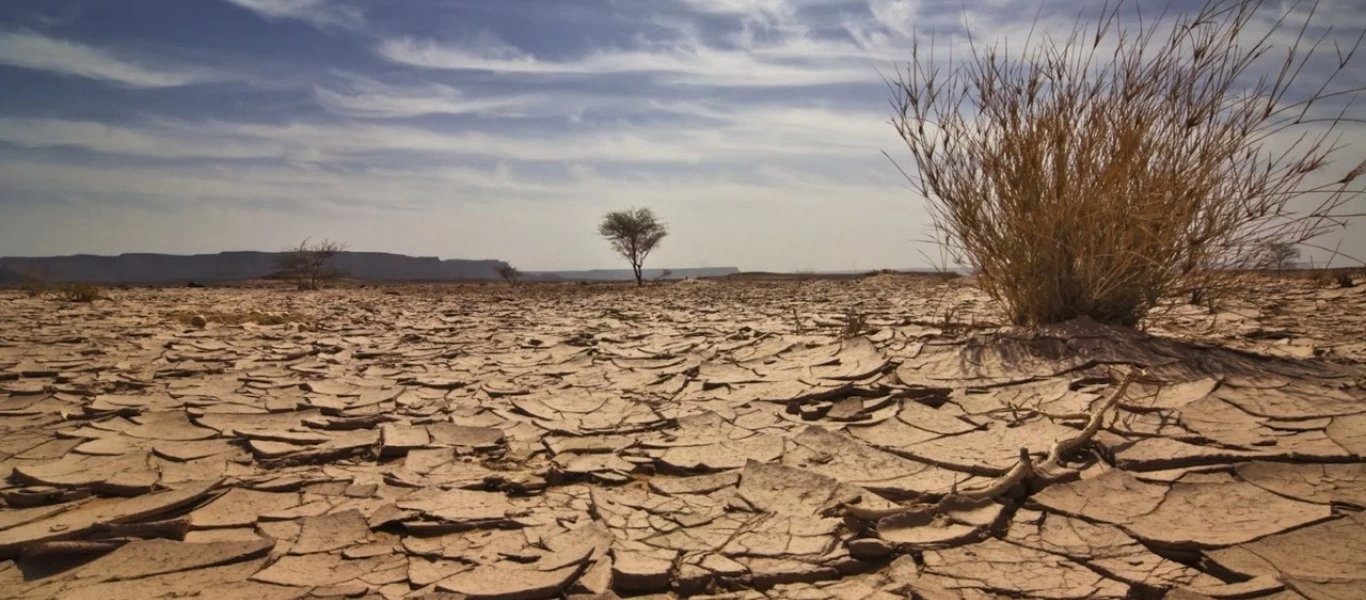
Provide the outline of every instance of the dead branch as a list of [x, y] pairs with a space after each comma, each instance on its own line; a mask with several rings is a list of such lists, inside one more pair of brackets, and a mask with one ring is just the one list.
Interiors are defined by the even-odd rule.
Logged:
[[1126, 395], [1131, 384], [1144, 374], [1145, 370], [1136, 368], [1131, 370], [1121, 379], [1117, 388], [1095, 409], [1090, 412], [1055, 416], [1069, 418], [1086, 418], [1087, 424], [1074, 435], [1056, 441], [1042, 462], [1036, 466], [1027, 447], [1020, 448], [1019, 460], [1008, 472], [986, 485], [965, 490], [954, 489], [933, 504], [921, 503], [906, 506], [876, 509], [863, 507], [857, 504], [845, 502], [839, 504], [846, 515], [865, 520], [876, 520], [891, 516], [924, 511], [940, 511], [948, 502], [966, 500], [977, 501], [997, 498], [1024, 483], [1031, 482], [1052, 483], [1063, 479], [1075, 472], [1063, 466], [1063, 458], [1092, 440], [1102, 425], [1107, 415]]

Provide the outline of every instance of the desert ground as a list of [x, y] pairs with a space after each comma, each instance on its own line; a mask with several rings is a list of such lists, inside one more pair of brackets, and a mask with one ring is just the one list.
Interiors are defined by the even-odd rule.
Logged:
[[1136, 332], [1077, 321], [1026, 331], [1005, 327], [970, 279], [883, 275], [851, 280], [689, 281], [651, 285], [528, 285], [356, 286], [312, 292], [252, 288], [108, 290], [108, 299], [82, 304], [0, 290], [0, 470], [7, 476], [0, 513], [0, 596], [8, 598], [239, 598], [257, 600], [316, 597], [520, 599], [641, 597], [748, 598], [1364, 598], [1366, 590], [1366, 286], [1343, 288], [1303, 278], [1248, 278], [1236, 292], [1201, 306], [1172, 302]]

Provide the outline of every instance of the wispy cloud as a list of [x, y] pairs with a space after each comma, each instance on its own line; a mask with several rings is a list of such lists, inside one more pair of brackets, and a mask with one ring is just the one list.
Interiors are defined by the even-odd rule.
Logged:
[[0, 117], [0, 141], [28, 148], [53, 148], [72, 147], [105, 154], [162, 159], [203, 158], [236, 159], [283, 157], [285, 153], [283, 146], [257, 140], [210, 139], [205, 136], [181, 136], [168, 131], [153, 128], [60, 119]]
[[[783, 23], [792, 23], [796, 13], [796, 6], [789, 0], [683, 0], [683, 4], [695, 12], [726, 17], [738, 17], [744, 20], [747, 26], [771, 27]], [[832, 0], [838, 2], [842, 0]]]
[[465, 156], [536, 162], [611, 162], [633, 164], [698, 164], [731, 163], [778, 157], [873, 157], [896, 140], [881, 114], [834, 112], [826, 109], [768, 106], [731, 109], [692, 103], [657, 104], [654, 109], [694, 120], [578, 129], [570, 128], [494, 133], [442, 130], [429, 127], [359, 123], [308, 123], [272, 124], [213, 121], [160, 120], [136, 125], [115, 125], [86, 121], [34, 118], [0, 118], [0, 141], [27, 147], [73, 147], [104, 154], [154, 158], [276, 159], [323, 164], [379, 153], [417, 153], [435, 156]]
[[365, 26], [364, 14], [359, 10], [339, 3], [335, 0], [224, 0], [255, 13], [268, 20], [289, 19], [302, 21], [322, 29], [336, 28], [355, 29]]
[[884, 27], [903, 36], [909, 36], [913, 34], [920, 7], [918, 0], [869, 0], [868, 6], [874, 18]]
[[484, 38], [467, 42], [447, 43], [404, 37], [384, 40], [378, 47], [379, 54], [392, 62], [433, 69], [487, 71], [500, 73], [557, 75], [653, 74], [671, 83], [723, 87], [796, 87], [879, 81], [877, 67], [886, 65], [890, 57], [881, 49], [857, 46], [853, 41], [820, 41], [803, 38], [786, 38], [776, 43], [734, 48], [719, 48], [694, 38], [665, 46], [655, 46], [633, 49], [602, 49], [576, 58], [555, 60], [540, 58], [520, 49]]
[[[528, 75], [582, 75], [638, 74], [652, 76], [664, 84], [741, 88], [786, 88], [881, 82], [880, 71], [907, 57], [908, 40], [920, 8], [919, 0], [683, 0], [682, 5], [696, 15], [711, 17], [731, 24], [726, 30], [704, 32], [694, 20], [652, 16], [649, 23], [672, 34], [664, 38], [640, 38], [628, 46], [601, 46], [573, 56], [545, 57], [507, 43], [486, 32], [449, 41], [399, 36], [382, 39], [376, 51], [391, 62], [423, 68]], [[803, 12], [815, 9], [832, 11], [823, 24], [806, 19]]]
[[349, 86], [343, 90], [335, 90], [329, 87], [315, 86], [314, 93], [319, 103], [331, 112], [357, 118], [397, 118], [444, 114], [457, 115], [466, 114], [500, 116], [512, 116], [523, 115], [538, 108], [549, 108], [555, 99], [546, 94], [530, 94], [471, 96], [452, 86], [441, 84], [429, 84], [413, 86], [389, 86], [371, 79], [351, 77]]
[[[416, 209], [448, 201], [454, 191], [476, 199], [478, 194], [533, 194], [540, 196], [556, 193], [560, 188], [528, 178], [522, 178], [507, 168], [481, 169], [462, 167], [440, 167], [424, 169], [368, 168], [345, 170], [283, 165], [242, 165], [229, 170], [214, 166], [188, 165], [173, 167], [131, 167], [100, 165], [78, 165], [17, 159], [0, 164], [0, 176], [14, 189], [75, 199], [114, 196], [136, 200], [219, 202], [231, 204], [318, 202], [355, 209]], [[396, 188], [405, 190], [400, 197], [392, 193]]]
[[792, 4], [786, 0], [682, 0], [684, 4], [697, 11], [706, 13], [740, 15], [786, 15], [792, 12]]
[[97, 80], [135, 88], [160, 88], [181, 86], [222, 77], [207, 70], [192, 70], [170, 67], [161, 67], [118, 57], [109, 51], [80, 43], [48, 37], [37, 33], [22, 31], [0, 31], [0, 63], [11, 66]]

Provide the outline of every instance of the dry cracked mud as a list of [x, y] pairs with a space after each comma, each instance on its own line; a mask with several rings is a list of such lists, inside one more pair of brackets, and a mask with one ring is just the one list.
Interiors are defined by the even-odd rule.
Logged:
[[7, 477], [0, 509], [0, 596], [8, 598], [240, 598], [253, 600], [316, 597], [519, 599], [644, 597], [747, 598], [1364, 598], [1366, 579], [1366, 288], [1325, 289], [1303, 281], [1256, 280], [1216, 309], [1173, 304], [1138, 333], [1077, 321], [1025, 332], [995, 325], [988, 302], [969, 282], [881, 275], [852, 281], [690, 281], [639, 289], [604, 285], [369, 287], [302, 294], [267, 288], [126, 290], [88, 306], [0, 293], [0, 468]]

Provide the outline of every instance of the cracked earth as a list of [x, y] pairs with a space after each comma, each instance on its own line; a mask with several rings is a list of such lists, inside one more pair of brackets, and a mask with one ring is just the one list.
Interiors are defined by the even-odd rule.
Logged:
[[0, 293], [0, 471], [7, 475], [0, 512], [0, 596], [11, 598], [241, 598], [253, 600], [321, 597], [514, 599], [648, 597], [747, 598], [1364, 598], [1366, 583], [1366, 288], [1318, 289], [1306, 281], [1256, 281], [1217, 310], [1173, 304], [1139, 333], [1077, 321], [1026, 332], [998, 326], [988, 301], [969, 282], [880, 275], [854, 281], [682, 282], [646, 288], [578, 285], [373, 287], [304, 294], [268, 289], [126, 290], [88, 306]]

